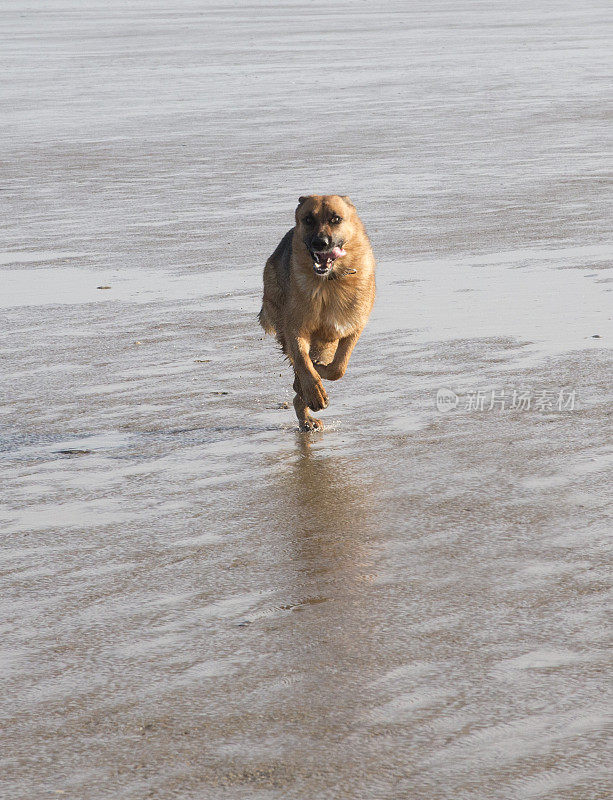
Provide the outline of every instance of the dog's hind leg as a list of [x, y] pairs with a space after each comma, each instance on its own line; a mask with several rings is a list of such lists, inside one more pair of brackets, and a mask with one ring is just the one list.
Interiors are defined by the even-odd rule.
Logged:
[[333, 381], [340, 379], [345, 373], [352, 352], [361, 334], [361, 330], [339, 340], [337, 349], [332, 360], [329, 362], [315, 364], [316, 369], [321, 378]]
[[300, 429], [303, 431], [308, 431], [323, 430], [324, 426], [322, 421], [311, 416], [309, 409], [302, 397], [300, 383], [296, 374], [293, 387], [296, 394], [293, 401], [294, 408], [299, 422]]
[[315, 367], [317, 368], [316, 364], [327, 365], [331, 363], [335, 355], [338, 344], [338, 339], [337, 341], [327, 342], [322, 342], [316, 341], [311, 343], [309, 355]]

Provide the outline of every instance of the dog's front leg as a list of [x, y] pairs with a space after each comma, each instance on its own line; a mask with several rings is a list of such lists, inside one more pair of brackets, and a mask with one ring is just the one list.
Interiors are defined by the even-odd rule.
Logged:
[[302, 336], [288, 337], [291, 358], [300, 387], [299, 393], [307, 407], [316, 411], [326, 408], [328, 404], [328, 398], [319, 375], [314, 367], [309, 354], [310, 348], [310, 341]]
[[333, 381], [340, 379], [345, 374], [351, 354], [361, 334], [361, 330], [339, 340], [337, 348], [333, 359], [330, 364], [326, 365], [318, 364], [316, 367], [317, 371], [322, 378]]

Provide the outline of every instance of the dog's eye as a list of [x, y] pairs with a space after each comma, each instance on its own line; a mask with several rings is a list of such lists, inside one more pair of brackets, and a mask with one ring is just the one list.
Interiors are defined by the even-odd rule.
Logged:
[[342, 223], [342, 218], [340, 216], [336, 215], [335, 215], [330, 219], [331, 224], [339, 224], [341, 221]]
[[308, 225], [312, 225], [314, 222], [314, 218], [312, 214], [308, 214], [304, 219], [304, 223]]

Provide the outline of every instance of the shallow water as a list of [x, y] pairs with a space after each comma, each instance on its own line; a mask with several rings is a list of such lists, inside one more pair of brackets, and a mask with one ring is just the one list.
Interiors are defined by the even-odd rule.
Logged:
[[[5, 215], [0, 218], [2, 403], [0, 411], [2, 563], [0, 664], [4, 750], [0, 782], [5, 797], [246, 799], [603, 800], [611, 795], [605, 739], [610, 514], [610, 247], [604, 161], [606, 68], [610, 37], [605, 4], [421, 4], [286, 4], [106, 3], [6, 3], [0, 50]], [[351, 194], [368, 227], [379, 262], [377, 305], [344, 380], [331, 386], [324, 434], [302, 435], [296, 431], [287, 365], [255, 324], [263, 261], [289, 226], [298, 194], [330, 190]], [[437, 411], [437, 390], [451, 389], [458, 398], [456, 410]], [[513, 390], [531, 394], [530, 410], [508, 408]], [[555, 410], [557, 394], [575, 390], [575, 407]], [[483, 411], [469, 409], [477, 391], [485, 393]], [[545, 390], [553, 407], [536, 402]]]

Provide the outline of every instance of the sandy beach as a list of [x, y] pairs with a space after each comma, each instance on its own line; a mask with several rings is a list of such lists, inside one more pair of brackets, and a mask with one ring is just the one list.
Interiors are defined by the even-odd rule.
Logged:
[[[611, 513], [611, 208], [606, 145], [612, 24], [605, 2], [424, 3], [214, 2], [4, 1], [0, 51], [2, 185], [0, 229], [0, 454], [2, 754], [0, 796], [10, 800], [607, 800], [613, 790], [606, 748]], [[378, 263], [376, 308], [342, 381], [330, 385], [324, 433], [299, 434], [293, 412], [290, 369], [257, 324], [263, 263], [292, 222], [297, 197], [310, 192], [351, 194], [370, 235]]]

